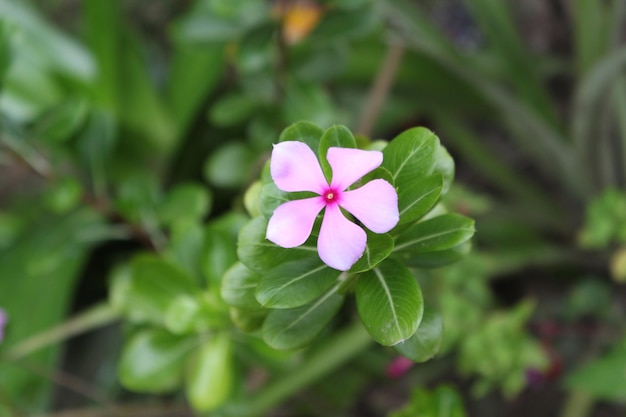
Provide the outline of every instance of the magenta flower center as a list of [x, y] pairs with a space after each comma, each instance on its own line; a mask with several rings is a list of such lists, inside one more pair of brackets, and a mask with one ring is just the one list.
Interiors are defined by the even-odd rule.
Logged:
[[324, 199], [325, 204], [329, 204], [338, 203], [341, 195], [340, 191], [333, 188], [329, 188], [322, 194], [322, 198]]

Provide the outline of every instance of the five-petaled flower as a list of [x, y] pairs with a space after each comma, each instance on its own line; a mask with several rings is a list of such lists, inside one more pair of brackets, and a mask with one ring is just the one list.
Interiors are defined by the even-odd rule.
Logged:
[[269, 221], [266, 235], [267, 239], [282, 247], [291, 248], [302, 245], [311, 234], [317, 215], [325, 208], [317, 244], [319, 256], [330, 267], [344, 271], [348, 271], [365, 252], [367, 236], [363, 229], [345, 217], [341, 209], [347, 211], [369, 230], [376, 233], [386, 233], [396, 226], [399, 220], [397, 192], [391, 184], [382, 179], [375, 179], [356, 189], [347, 190], [359, 179], [382, 164], [383, 156], [380, 151], [368, 151], [356, 149], [332, 147], [328, 149], [327, 160], [332, 170], [332, 181], [328, 183], [313, 151], [304, 143], [296, 141], [287, 141], [276, 144], [272, 152], [270, 168], [272, 178], [279, 189], [286, 192], [310, 191], [318, 195], [314, 197], [289, 201], [277, 207]]

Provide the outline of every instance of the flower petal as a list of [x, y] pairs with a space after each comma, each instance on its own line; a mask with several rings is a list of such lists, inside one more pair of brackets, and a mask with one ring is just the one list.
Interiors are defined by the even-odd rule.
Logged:
[[286, 248], [291, 248], [296, 247], [304, 243], [310, 235], [317, 215], [324, 206], [323, 200], [319, 197], [290, 201], [283, 204], [277, 207], [269, 221], [266, 233], [266, 238], [277, 245]]
[[348, 270], [363, 255], [366, 245], [366, 234], [363, 229], [346, 219], [337, 204], [328, 204], [326, 208], [319, 235], [318, 242], [318, 252], [320, 257], [324, 263], [333, 268], [343, 271]]
[[342, 195], [341, 206], [353, 215], [369, 229], [376, 233], [386, 233], [396, 226], [399, 220], [398, 201], [397, 193], [394, 187], [389, 183], [382, 179], [374, 179], [358, 189], [345, 192]]
[[286, 141], [274, 145], [271, 157], [270, 168], [272, 178], [280, 190], [288, 192], [309, 191], [321, 194], [328, 185], [316, 156], [309, 146], [301, 142], [295, 141]]
[[330, 147], [327, 153], [327, 159], [332, 169], [332, 181], [331, 186], [339, 189], [343, 191], [359, 179], [382, 164], [383, 154], [378, 151], [367, 151], [358, 149]]

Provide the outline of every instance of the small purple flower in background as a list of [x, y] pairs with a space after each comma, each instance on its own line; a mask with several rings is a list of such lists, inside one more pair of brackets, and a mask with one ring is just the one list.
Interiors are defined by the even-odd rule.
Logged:
[[414, 362], [402, 356], [398, 356], [387, 366], [386, 371], [387, 376], [390, 378], [396, 379], [401, 377], [409, 371], [414, 364]]
[[310, 235], [317, 215], [325, 208], [317, 245], [320, 258], [330, 267], [344, 271], [349, 270], [352, 266], [364, 253], [366, 246], [366, 234], [363, 229], [346, 218], [340, 208], [344, 209], [351, 214], [370, 230], [376, 233], [387, 233], [399, 222], [398, 201], [397, 192], [393, 186], [383, 179], [375, 179], [357, 189], [346, 191], [353, 183], [382, 164], [383, 157], [382, 152], [332, 147], [328, 149], [327, 159], [332, 169], [332, 180], [330, 184], [326, 181], [320, 165], [313, 151], [305, 143], [294, 141], [286, 141], [275, 145], [272, 153], [270, 167], [271, 175], [277, 187], [282, 191], [289, 192], [309, 191], [318, 194], [314, 197], [286, 202], [276, 209], [269, 221], [266, 235], [267, 239], [282, 247], [291, 248], [302, 245]]
[[4, 337], [4, 328], [8, 321], [8, 317], [4, 310], [2, 309], [0, 309], [0, 341], [1, 343]]

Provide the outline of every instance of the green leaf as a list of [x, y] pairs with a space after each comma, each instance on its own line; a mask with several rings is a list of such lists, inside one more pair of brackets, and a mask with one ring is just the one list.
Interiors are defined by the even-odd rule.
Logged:
[[[300, 120], [310, 120], [319, 125], [324, 126], [329, 126], [338, 120], [337, 115], [338, 111], [335, 107], [328, 92], [319, 83], [313, 82], [303, 82], [295, 80], [291, 80], [287, 84], [284, 99], [282, 103], [282, 115], [287, 122], [296, 122]], [[318, 147], [312, 147], [314, 151]]]
[[119, 378], [123, 386], [134, 391], [156, 393], [171, 391], [179, 386], [184, 370], [184, 362], [187, 355], [195, 345], [195, 339], [173, 335], [168, 332], [158, 329], [145, 329], [133, 335], [126, 343], [122, 351], [118, 369]]
[[131, 318], [138, 321], [147, 321], [157, 324], [161, 324], [169, 307], [179, 297], [193, 296], [197, 290], [190, 276], [170, 263], [154, 255], [140, 255], [133, 260], [131, 266], [131, 279], [125, 299], [126, 303], [123, 307], [125, 313]]
[[391, 172], [396, 187], [401, 194], [404, 187], [408, 187], [415, 180], [431, 174], [437, 163], [438, 151], [440, 146], [438, 137], [434, 133], [427, 129], [420, 127], [407, 130], [392, 140], [388, 146], [383, 150], [383, 162], [381, 166], [385, 168]]
[[567, 388], [587, 393], [600, 400], [613, 401], [624, 401], [626, 398], [626, 371], [626, 340], [622, 340], [612, 351], [589, 362], [577, 369], [567, 377], [566, 382]]
[[351, 267], [350, 272], [356, 273], [370, 270], [383, 260], [389, 256], [393, 249], [394, 245], [394, 239], [388, 234], [379, 234], [368, 231], [370, 230], [365, 230], [367, 234], [367, 242], [365, 250], [361, 258]]
[[277, 308], [292, 308], [302, 306], [319, 297], [336, 282], [341, 272], [331, 268], [324, 264], [315, 253], [308, 258], [285, 262], [263, 274], [256, 292], [256, 298], [264, 307]]
[[245, 332], [253, 332], [260, 329], [265, 319], [269, 312], [267, 309], [256, 309], [252, 310], [236, 308], [237, 307], [231, 307], [230, 312], [230, 318], [237, 328]]
[[425, 308], [423, 317], [415, 334], [408, 339], [394, 346], [397, 351], [404, 356], [409, 359], [416, 362], [424, 362], [430, 359], [438, 353], [443, 339], [443, 320], [440, 314], [429, 308]]
[[245, 94], [239, 93], [232, 93], [224, 97], [214, 104], [210, 111], [210, 118], [211, 122], [218, 126], [232, 126], [243, 122], [252, 115], [260, 104], [255, 98]]
[[196, 350], [187, 365], [186, 380], [186, 391], [187, 397], [194, 409], [205, 412], [213, 410], [222, 405], [229, 397], [233, 385], [232, 342], [228, 333], [218, 333], [213, 335]]
[[279, 142], [290, 141], [300, 141], [305, 143], [314, 151], [319, 148], [320, 140], [324, 133], [324, 130], [315, 124], [310, 122], [298, 122], [289, 126], [283, 130], [279, 138]]
[[250, 179], [250, 175], [253, 163], [256, 159], [256, 155], [246, 144], [239, 142], [231, 142], [222, 146], [210, 154], [205, 163], [204, 168], [204, 175], [207, 180], [216, 186], [227, 188], [235, 188], [244, 186]]
[[278, 206], [286, 202], [304, 198], [312, 197], [315, 194], [308, 192], [284, 192], [277, 187], [273, 181], [263, 183], [260, 196], [259, 207], [263, 216], [269, 219]]
[[421, 268], [437, 268], [449, 265], [460, 260], [470, 252], [471, 248], [471, 243], [467, 241], [453, 248], [439, 251], [420, 253], [412, 253], [408, 252], [402, 253], [398, 256], [406, 266]]
[[222, 281], [221, 294], [222, 298], [230, 305], [242, 309], [249, 309], [251, 310], [261, 308], [257, 300], [255, 294], [261, 278], [260, 275], [252, 271], [243, 264], [239, 262], [234, 265], [225, 273]]
[[268, 241], [265, 237], [268, 221], [263, 217], [258, 217], [249, 221], [241, 230], [239, 237], [237, 248], [237, 254], [241, 262], [253, 271], [264, 273], [282, 263], [311, 256], [312, 251], [317, 253], [317, 249], [311, 242], [307, 242], [299, 247], [288, 249], [280, 247]]
[[384, 346], [392, 346], [409, 338], [414, 334], [418, 327], [423, 314], [423, 301], [421, 291], [416, 279], [410, 271], [399, 263], [388, 258], [371, 271], [365, 272], [359, 278], [356, 288], [357, 309], [366, 329], [375, 340]]
[[325, 131], [320, 140], [318, 155], [324, 173], [329, 183], [332, 176], [332, 170], [327, 160], [327, 152], [330, 147], [352, 148], [356, 148], [356, 141], [350, 130], [343, 126], [332, 126]]
[[415, 389], [411, 394], [410, 402], [401, 409], [390, 413], [388, 417], [467, 417], [465, 412], [461, 396], [454, 388], [443, 385], [438, 387], [434, 390], [430, 391], [420, 388]]
[[67, 142], [78, 130], [85, 120], [88, 112], [88, 106], [86, 100], [67, 100], [45, 114], [37, 121], [33, 127], [33, 136], [48, 144]]
[[265, 321], [263, 327], [263, 339], [267, 344], [276, 349], [293, 349], [305, 346], [309, 343], [324, 329], [327, 324], [337, 312], [343, 303], [343, 296], [337, 294], [338, 287], [335, 287], [317, 300], [310, 304], [300, 307], [292, 309], [276, 309], [271, 311]]
[[236, 250], [237, 240], [237, 236], [247, 220], [245, 216], [232, 212], [210, 222], [205, 229], [205, 240], [203, 249], [202, 264], [202, 270], [205, 279], [209, 285], [215, 289], [221, 288], [221, 281], [224, 274], [231, 266], [237, 262], [237, 254]]
[[198, 184], [192, 183], [188, 183], [178, 185], [168, 193], [164, 201], [158, 209], [158, 216], [163, 223], [168, 224], [184, 219], [195, 220], [201, 219], [208, 214], [212, 201], [212, 196], [209, 189]]
[[444, 195], [448, 192], [453, 182], [455, 173], [455, 164], [453, 159], [450, 155], [445, 147], [440, 146], [438, 150], [437, 157], [437, 161], [434, 170], [434, 172], [442, 175], [443, 179], [443, 188], [441, 194]]
[[444, 185], [442, 174], [434, 174], [427, 177], [421, 178], [408, 184], [400, 189], [398, 193], [398, 204], [400, 219], [398, 226], [396, 226], [396, 231], [404, 228], [407, 226], [402, 226], [421, 218], [431, 210], [438, 201]]
[[412, 226], [400, 234], [396, 241], [394, 252], [401, 253], [420, 253], [438, 251], [450, 249], [463, 243], [471, 238], [475, 231], [474, 220], [455, 213], [448, 213], [418, 223]]

